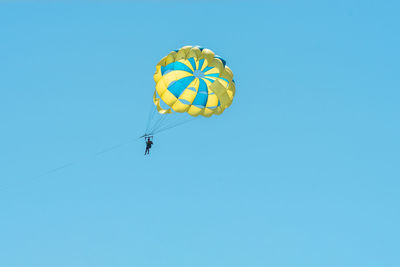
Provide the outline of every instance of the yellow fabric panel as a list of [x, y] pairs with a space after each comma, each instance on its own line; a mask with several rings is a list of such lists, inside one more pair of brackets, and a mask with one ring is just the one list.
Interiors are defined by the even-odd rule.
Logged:
[[[179, 99], [185, 100], [191, 103], [193, 102], [197, 94], [198, 93], [188, 89], [185, 89], [180, 96]], [[195, 80], [191, 82], [187, 88], [192, 87], [194, 87], [198, 91], [199, 81], [200, 80], [196, 79]]]
[[193, 102], [197, 94], [196, 92], [186, 89], [186, 91], [185, 89], [179, 98], [180, 99], [185, 100], [191, 103]]
[[[195, 98], [197, 94], [198, 93], [191, 90], [185, 89], [180, 96], [179, 99], [185, 100], [189, 102], [191, 104]], [[171, 106], [174, 111], [179, 112], [186, 112], [190, 107], [190, 105], [189, 104], [185, 104], [181, 102], [178, 100]], [[198, 89], [199, 83], [198, 79], [196, 79], [190, 83], [188, 87], [194, 87], [194, 88]]]
[[220, 73], [220, 77], [227, 79], [229, 82], [230, 84], [232, 81], [233, 77], [232, 73], [227, 70], [227, 69], [226, 67], [222, 73]]
[[[207, 77], [207, 79], [203, 79], [206, 81], [210, 83], [210, 84], [216, 80], [218, 78], [216, 77]], [[209, 81], [210, 78], [212, 81]]]
[[223, 108], [224, 110], [229, 107], [232, 103], [232, 100], [226, 92], [225, 97], [226, 95], [226, 100], [227, 102], [225, 106], [223, 106]]
[[201, 57], [199, 58], [203, 58], [207, 60], [208, 61], [204, 63], [210, 64], [208, 63], [212, 62], [213, 58], [214, 58], [214, 54], [211, 50], [207, 49], [203, 49], [201, 53]]
[[209, 117], [214, 114], [214, 110], [206, 108], [203, 110], [203, 114], [202, 115], [206, 117]]
[[188, 55], [191, 49], [192, 51], [193, 47], [194, 46], [185, 46], [180, 49], [180, 50], [184, 50], [186, 55], [186, 59]]
[[161, 71], [161, 66], [159, 63], [156, 67], [156, 71], [153, 76], [153, 78], [156, 83], [160, 80], [162, 76]]
[[235, 95], [235, 83], [232, 82], [231, 84], [230, 82], [227, 92], [231, 99], [233, 100], [233, 99]]
[[213, 95], [208, 95], [208, 99], [206, 105], [206, 107], [214, 107], [218, 106], [218, 98], [216, 94], [211, 94]]
[[168, 110], [161, 108], [158, 104], [157, 106], [157, 111], [161, 114], [168, 114], [172, 113], [171, 109], [168, 109]]
[[[219, 69], [217, 68], [213, 68], [203, 73], [206, 75], [213, 74], [219, 74]], [[209, 77], [207, 78], [211, 78], [213, 77]]]
[[199, 80], [199, 78], [195, 78], [188, 86], [188, 88], [190, 87], [194, 87], [196, 90], [197, 92], [200, 83]]
[[[208, 88], [210, 87], [213, 82], [210, 81], [206, 79], [203, 79], [203, 80], [206, 84]], [[207, 93], [210, 93], [210, 90], [208, 90], [209, 92]]]
[[208, 62], [207, 59], [203, 58], [204, 60], [203, 64], [200, 70], [203, 71], [204, 71], [204, 69], [208, 66]]
[[223, 64], [221, 60], [217, 58], [214, 58], [209, 65], [210, 66], [215, 68], [218, 69], [218, 73], [220, 73], [224, 72], [225, 69]]
[[209, 76], [207, 76], [203, 79], [206, 81], [210, 81], [207, 79], [209, 79], [213, 80], [209, 82], [211, 83], [214, 82], [217, 78], [218, 77]]
[[209, 88], [215, 93], [220, 101], [221, 105], [224, 107], [230, 105], [231, 100], [229, 96], [226, 91], [226, 89], [218, 80], [211, 84], [211, 85]]
[[229, 67], [227, 66], [225, 66], [225, 70], [231, 78], [232, 80], [233, 78], [233, 73]]
[[191, 48], [191, 46], [184, 46], [186, 47], [182, 47], [177, 53], [175, 57], [175, 60], [178, 61], [182, 59], [187, 59], [187, 56]]
[[163, 101], [169, 106], [171, 107], [177, 100], [177, 99], [170, 91], [166, 90], [165, 90], [163, 94], [161, 95], [160, 96]]
[[189, 58], [194, 57], [196, 62], [196, 68], [198, 68], [198, 60], [201, 55], [201, 52], [199, 48], [195, 47], [193, 47], [189, 52], [187, 56], [187, 58]]
[[159, 95], [162, 95], [164, 92], [165, 91], [167, 90], [167, 85], [164, 83], [163, 78], [162, 76], [161, 79], [157, 82], [155, 88], [156, 86], [156, 90]]
[[192, 116], [196, 116], [200, 115], [203, 111], [203, 109], [197, 107], [192, 105], [188, 110], [187, 113]]
[[156, 90], [153, 95], [153, 101], [155, 105], [158, 105], [159, 103], [159, 98], [157, 98], [157, 95]]
[[193, 71], [194, 71], [194, 70], [190, 62], [186, 59], [182, 59], [178, 61], [184, 64]]
[[166, 56], [162, 58], [157, 65], [164, 66], [165, 66], [165, 62], [166, 62], [168, 56]]
[[221, 84], [222, 85], [226, 88], [228, 88], [228, 82], [222, 79], [217, 78], [219, 79], [218, 80]]
[[171, 108], [176, 112], [182, 113], [187, 111], [188, 110], [190, 106], [182, 103], [180, 101], [176, 101], [172, 106]]
[[160, 100], [161, 99], [157, 98], [156, 92], [154, 92], [153, 97], [153, 101], [156, 106], [157, 109], [160, 114], [163, 114], [172, 113], [171, 109], [163, 109], [160, 105]]
[[165, 66], [173, 62], [175, 62], [175, 58], [176, 52], [174, 51], [172, 51], [166, 58], [163, 66]]
[[220, 107], [218, 107], [214, 112], [215, 115], [220, 115], [224, 110], [224, 108]]

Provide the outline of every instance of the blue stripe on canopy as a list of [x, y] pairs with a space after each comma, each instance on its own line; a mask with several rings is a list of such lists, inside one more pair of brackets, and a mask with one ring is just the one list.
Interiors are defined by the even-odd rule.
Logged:
[[218, 77], [221, 79], [225, 81], [229, 84], [229, 80], [225, 78], [221, 77]]
[[164, 75], [174, 70], [170, 69], [167, 69], [169, 70], [166, 70], [161, 74]]
[[183, 99], [179, 99], [180, 102], [184, 104], [188, 105], [192, 104], [187, 100]]
[[204, 73], [214, 68], [215, 67], [208, 67], [210, 66], [206, 67], [203, 71]]
[[203, 79], [199, 79], [200, 83], [199, 82], [198, 92], [192, 104], [193, 105], [204, 107], [205, 107], [206, 104], [208, 99], [208, 89], [207, 85], [204, 81]]
[[219, 77], [219, 73], [216, 73], [212, 74], [206, 74], [205, 76], [215, 77]]
[[204, 78], [211, 82], [214, 82], [215, 80], [216, 79], [208, 78]]
[[187, 87], [195, 78], [194, 76], [188, 76], [173, 82], [172, 81], [168, 87], [168, 89], [177, 99]]
[[193, 57], [192, 57], [188, 59], [190, 63], [193, 68], [193, 70], [196, 70], [196, 65], [195, 61]]
[[180, 62], [173, 62], [165, 66], [163, 66], [161, 67], [161, 71], [162, 75], [163, 75], [171, 71], [176, 70], [187, 71], [185, 72], [193, 73], [193, 72], [189, 67], [184, 64]]
[[198, 68], [200, 71], [204, 63], [204, 59], [200, 59], [199, 62], [199, 66]]

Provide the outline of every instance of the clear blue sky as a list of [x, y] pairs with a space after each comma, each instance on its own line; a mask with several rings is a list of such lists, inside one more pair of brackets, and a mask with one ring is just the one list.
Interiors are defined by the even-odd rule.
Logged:
[[[394, 267], [400, 266], [400, 180], [400, 126], [399, 1], [158, 1], [24, 1], [0, 1], [0, 130], [0, 267], [132, 267]], [[170, 51], [185, 45], [200, 45], [211, 49], [226, 59], [235, 76], [237, 92], [233, 105], [220, 117], [202, 119], [157, 135], [150, 157], [143, 157], [144, 143], [137, 140], [95, 158], [94, 153], [143, 134], [154, 87], [152, 76], [157, 62]], [[46, 175], [40, 175], [59, 166], [76, 161], [74, 165]]]

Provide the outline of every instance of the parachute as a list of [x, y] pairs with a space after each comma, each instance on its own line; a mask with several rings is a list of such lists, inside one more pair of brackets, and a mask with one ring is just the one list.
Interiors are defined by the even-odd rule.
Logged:
[[[172, 51], [156, 65], [156, 71], [153, 77], [156, 84], [153, 96], [153, 102], [159, 118], [154, 121], [154, 111], [150, 114], [148, 124], [144, 136], [149, 136], [161, 131], [172, 128], [198, 116], [209, 117], [222, 114], [232, 103], [235, 93], [235, 83], [231, 69], [226, 65], [226, 61], [209, 49], [204, 48], [197, 46], [185, 46], [180, 49]], [[166, 124], [167, 118], [172, 118], [174, 114], [179, 114], [178, 120]], [[187, 119], [182, 121], [182, 117]]]

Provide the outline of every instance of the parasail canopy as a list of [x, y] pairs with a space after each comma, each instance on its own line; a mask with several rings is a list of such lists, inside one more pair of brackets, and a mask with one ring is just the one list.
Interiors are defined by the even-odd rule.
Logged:
[[166, 114], [175, 112], [182, 113], [186, 113], [192, 116], [196, 116], [201, 115], [207, 117], [220, 114], [231, 105], [235, 94], [235, 83], [233, 79], [233, 73], [227, 65], [225, 60], [214, 54], [214, 52], [208, 49], [196, 46], [185, 46], [180, 49], [172, 51], [157, 64], [154, 76], [154, 80], [156, 84], [156, 89], [153, 96], [153, 101], [157, 109], [160, 114]]

